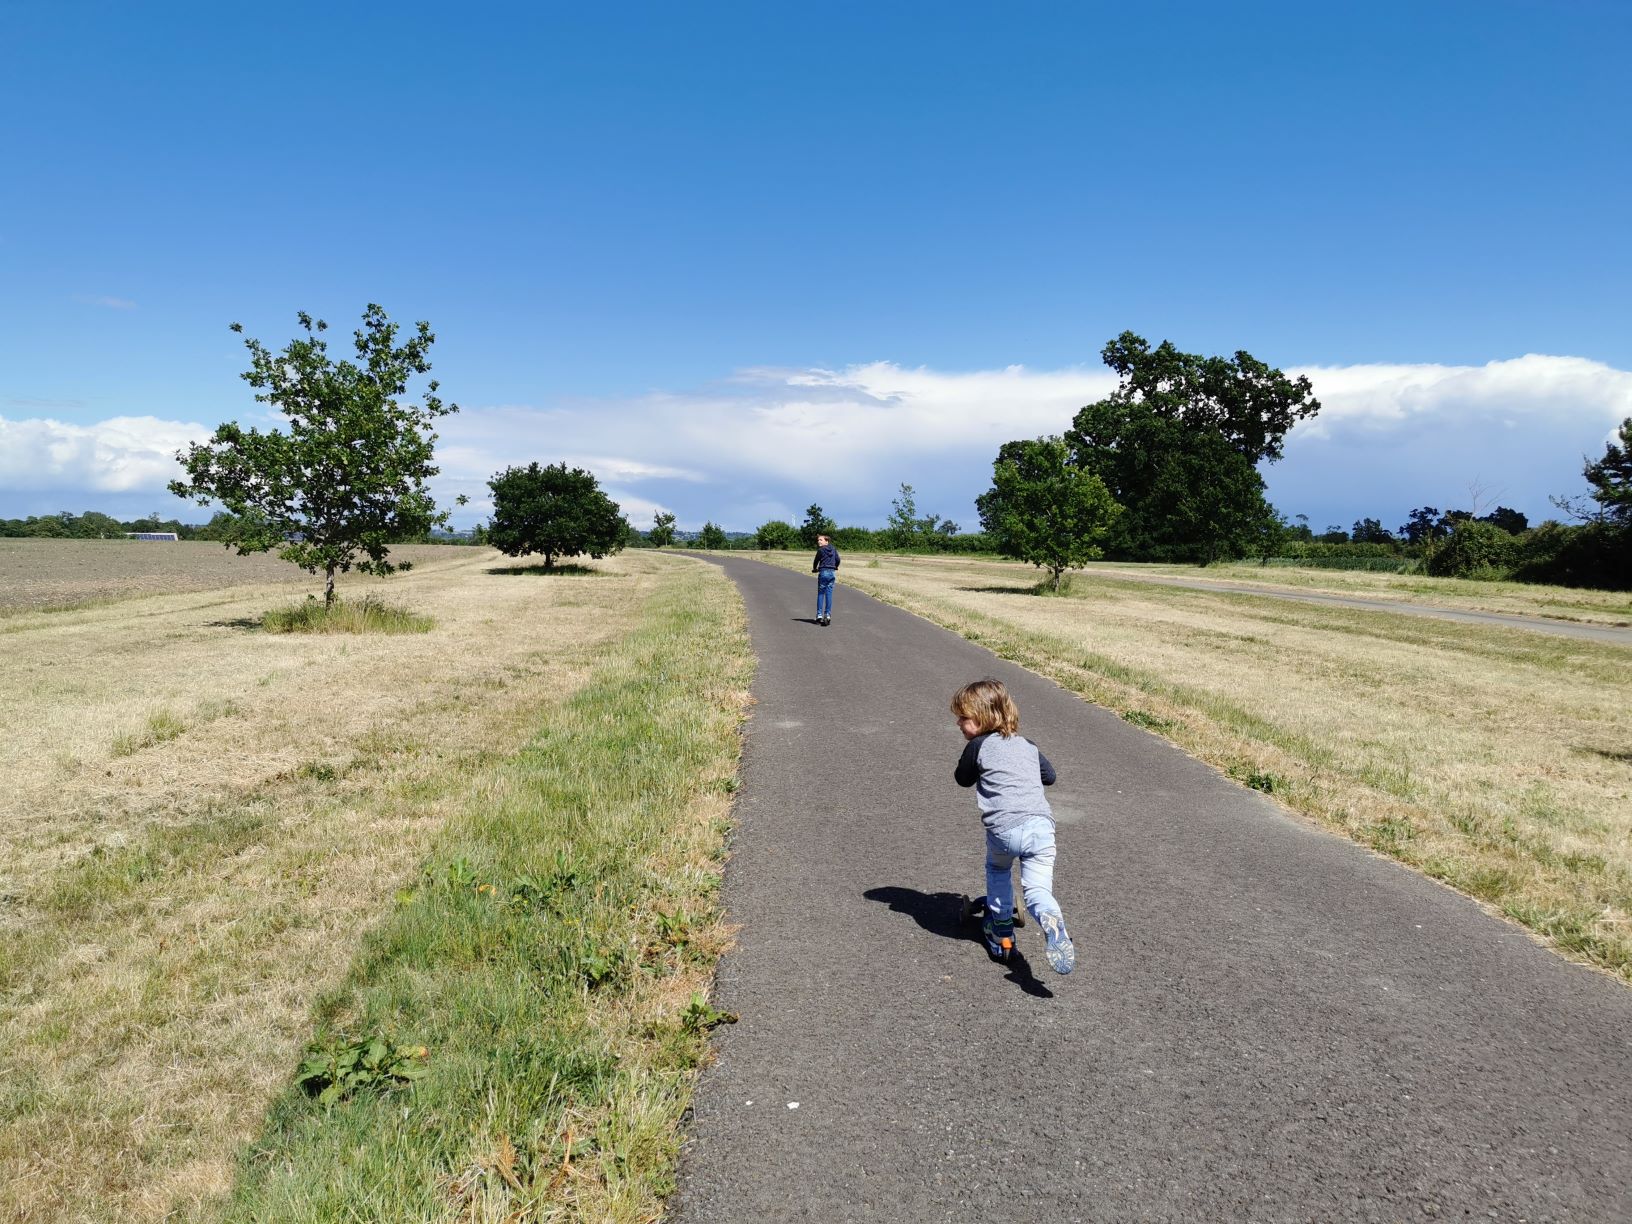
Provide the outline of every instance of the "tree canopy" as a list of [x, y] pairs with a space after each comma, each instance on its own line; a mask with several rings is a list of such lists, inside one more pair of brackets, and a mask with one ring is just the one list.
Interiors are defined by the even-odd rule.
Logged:
[[976, 500], [982, 526], [996, 540], [1001, 553], [1048, 570], [1057, 591], [1064, 571], [1101, 556], [1101, 543], [1121, 512], [1098, 476], [1072, 463], [1068, 445], [1058, 436], [1004, 443], [994, 464], [993, 486]]
[[447, 521], [447, 513], [437, 511], [426, 482], [440, 470], [432, 464], [436, 434], [430, 430], [435, 419], [459, 410], [437, 397], [438, 381], [429, 381], [419, 404], [401, 402], [411, 376], [430, 371], [428, 352], [435, 338], [427, 322], [417, 322], [414, 336], [398, 345], [398, 328], [378, 305], [368, 304], [354, 339], [355, 361], [330, 359], [322, 334], [328, 325], [302, 311], [296, 316], [304, 333], [275, 354], [254, 338], [245, 339], [252, 367], [240, 376], [258, 391], [254, 399], [274, 406], [287, 421], [287, 430], [246, 430], [234, 421], [219, 426], [210, 440], [176, 454], [187, 476], [168, 485], [174, 495], [204, 504], [217, 500], [239, 520], [240, 529], [226, 543], [242, 555], [276, 548], [280, 556], [313, 573], [325, 573], [325, 603], [333, 603], [335, 574], [352, 568], [382, 576], [411, 565], [387, 561], [390, 541], [422, 535]]
[[1113, 555], [1144, 559], [1210, 561], [1253, 551], [1278, 520], [1265, 499], [1256, 464], [1280, 458], [1285, 430], [1320, 409], [1307, 378], [1292, 379], [1241, 351], [1231, 359], [1184, 354], [1167, 341], [1153, 349], [1140, 336], [1127, 331], [1104, 347], [1102, 358], [1122, 379], [1111, 396], [1081, 408], [1065, 437], [1075, 464], [1101, 478], [1112, 498], [1125, 509], [1105, 547]]
[[619, 552], [628, 541], [631, 529], [616, 503], [602, 492], [593, 473], [561, 463], [541, 467], [536, 461], [524, 467], [509, 467], [487, 482], [493, 493], [494, 513], [488, 536], [491, 545], [510, 556], [542, 553], [546, 569], [551, 569], [558, 558], [587, 554], [596, 560]]
[[725, 549], [728, 545], [728, 539], [723, 527], [711, 521], [706, 521], [698, 536], [698, 544], [701, 548], [714, 550]]
[[674, 541], [676, 515], [657, 510], [654, 514], [654, 524], [648, 535], [648, 540], [653, 547], [661, 548], [672, 545]]
[[821, 506], [814, 503], [807, 508], [805, 518], [798, 529], [799, 539], [806, 547], [814, 549], [817, 545], [817, 537], [824, 534], [831, 537], [837, 528], [833, 520], [826, 516]]
[[1590, 498], [1598, 504], [1600, 516], [1606, 521], [1632, 529], [1632, 416], [1621, 423], [1616, 436], [1617, 440], [1606, 443], [1605, 453], [1599, 460], [1586, 462], [1583, 474], [1591, 488]]
[[786, 550], [799, 539], [798, 530], [783, 520], [771, 520], [760, 526], [756, 532], [756, 545], [763, 550]]

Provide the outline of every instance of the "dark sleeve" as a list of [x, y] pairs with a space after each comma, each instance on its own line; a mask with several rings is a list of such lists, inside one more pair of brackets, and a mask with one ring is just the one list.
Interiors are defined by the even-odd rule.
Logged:
[[836, 548], [833, 551], [833, 557], [834, 569], [837, 570], [840, 566], [842, 562], [839, 554]]
[[820, 551], [818, 550], [813, 559], [811, 570], [812, 574], [818, 572], [820, 560]]
[[1056, 770], [1039, 748], [1038, 754], [1041, 782], [1045, 787], [1054, 785], [1057, 779]]
[[967, 742], [966, 746], [955, 768], [954, 778], [958, 785], [965, 787], [973, 786], [978, 779], [981, 771], [978, 762], [979, 752], [987, 737], [984, 733]]

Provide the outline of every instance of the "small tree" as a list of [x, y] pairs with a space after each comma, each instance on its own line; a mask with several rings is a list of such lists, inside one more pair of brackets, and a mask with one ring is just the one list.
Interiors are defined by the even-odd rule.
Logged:
[[1374, 518], [1365, 518], [1354, 522], [1350, 539], [1357, 543], [1391, 544], [1395, 542], [1395, 537]]
[[174, 495], [204, 504], [217, 500], [238, 518], [242, 529], [224, 543], [242, 555], [276, 548], [280, 556], [311, 572], [325, 574], [325, 604], [332, 605], [336, 574], [355, 568], [381, 577], [411, 565], [387, 561], [390, 542], [424, 535], [447, 521], [449, 513], [437, 511], [426, 482], [440, 470], [431, 463], [436, 435], [429, 429], [436, 418], [459, 410], [437, 398], [438, 381], [429, 380], [420, 405], [399, 402], [412, 375], [430, 371], [427, 353], [435, 338], [426, 322], [417, 323], [414, 337], [397, 346], [397, 329], [379, 305], [369, 304], [353, 342], [358, 362], [330, 360], [323, 334], [328, 324], [300, 311], [296, 317], [306, 333], [275, 355], [254, 338], [245, 339], [252, 367], [240, 376], [259, 391], [254, 398], [281, 411], [289, 430], [245, 430], [234, 421], [219, 426], [210, 441], [176, 454], [187, 476], [168, 485]]
[[1426, 567], [1429, 573], [1438, 576], [1473, 578], [1506, 578], [1519, 554], [1519, 548], [1513, 536], [1495, 524], [1469, 519], [1457, 523], [1428, 559]]
[[1519, 536], [1529, 528], [1528, 517], [1524, 513], [1505, 506], [1498, 506], [1489, 514], [1479, 517], [1477, 521], [1493, 524], [1511, 535]]
[[1072, 464], [1068, 446], [1059, 436], [1004, 443], [994, 464], [993, 487], [976, 499], [982, 527], [996, 539], [1000, 553], [1048, 569], [1057, 592], [1064, 571], [1101, 556], [1101, 542], [1121, 512], [1100, 478]]
[[807, 508], [805, 520], [799, 527], [798, 532], [801, 541], [805, 547], [814, 549], [817, 544], [817, 536], [825, 534], [831, 537], [836, 530], [836, 524], [825, 515], [821, 506], [814, 503]]
[[723, 528], [711, 521], [706, 521], [698, 536], [698, 544], [700, 548], [716, 550], [725, 549], [729, 544]]
[[653, 547], [662, 548], [673, 544], [675, 535], [675, 514], [659, 511], [654, 513], [654, 526], [648, 534], [648, 539]]
[[798, 532], [791, 524], [780, 520], [772, 520], [758, 527], [756, 534], [756, 544], [761, 550], [788, 549], [798, 538]]
[[1586, 463], [1582, 473], [1592, 488], [1589, 497], [1599, 505], [1599, 516], [1605, 521], [1632, 529], [1632, 416], [1622, 421], [1617, 433], [1619, 442], [1608, 442], [1603, 458]]
[[587, 554], [597, 560], [620, 551], [627, 544], [631, 528], [617, 505], [601, 491], [592, 473], [560, 463], [541, 467], [535, 461], [524, 468], [510, 467], [495, 475], [488, 483], [493, 494], [494, 510], [488, 542], [511, 557], [541, 552], [546, 569], [552, 569], [557, 558]]
[[899, 487], [899, 496], [891, 502], [892, 510], [888, 518], [886, 529], [890, 535], [894, 547], [901, 549], [910, 548], [917, 538], [921, 527], [917, 514], [914, 491], [911, 485], [903, 483]]

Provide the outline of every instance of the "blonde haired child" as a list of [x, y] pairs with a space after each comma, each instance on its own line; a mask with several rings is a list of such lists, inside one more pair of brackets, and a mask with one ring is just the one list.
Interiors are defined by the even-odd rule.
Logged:
[[1019, 860], [1025, 905], [1044, 933], [1048, 963], [1058, 974], [1070, 973], [1075, 963], [1074, 948], [1052, 888], [1056, 852], [1054, 819], [1043, 789], [1057, 781], [1055, 769], [1031, 741], [1019, 735], [1019, 710], [1000, 680], [983, 679], [961, 687], [951, 700], [951, 710], [967, 743], [953, 775], [960, 786], [975, 788], [986, 836], [986, 914], [981, 931], [987, 950], [994, 960], [1008, 961], [1014, 946], [1012, 865]]

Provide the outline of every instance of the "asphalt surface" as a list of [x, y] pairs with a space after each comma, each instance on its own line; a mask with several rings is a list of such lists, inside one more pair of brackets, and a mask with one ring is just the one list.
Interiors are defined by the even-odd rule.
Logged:
[[[719, 559], [744, 594], [758, 666], [725, 900], [740, 941], [721, 966], [715, 1002], [741, 1019], [716, 1031], [717, 1060], [699, 1084], [672, 1215], [689, 1224], [790, 1220], [991, 1221], [1632, 1221], [1632, 989], [1563, 960], [1453, 892], [1298, 820], [1164, 742], [935, 626], [839, 585], [831, 628], [813, 625], [815, 580], [749, 560]], [[1056, 886], [1079, 953], [1075, 974], [1051, 974], [1034, 924], [1018, 932], [1023, 964], [995, 966], [955, 919], [955, 894], [982, 892], [983, 841], [973, 799], [950, 776], [962, 744], [946, 704], [958, 685], [986, 674], [1002, 678], [1019, 700], [1023, 732], [1038, 742], [1061, 775], [1050, 794], [1060, 825]]]
[[[1621, 645], [1632, 645], [1632, 627], [1568, 621], [1549, 618], [1383, 600], [1272, 588], [1254, 584], [1143, 574], [1125, 571], [1104, 571], [1105, 577], [1201, 590], [1282, 599], [1447, 620], [1493, 627], [1512, 628]], [[1092, 576], [1096, 571], [1086, 571], [1084, 576]]]

